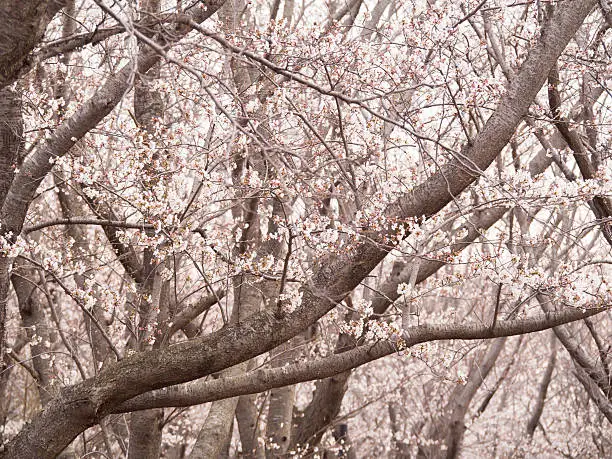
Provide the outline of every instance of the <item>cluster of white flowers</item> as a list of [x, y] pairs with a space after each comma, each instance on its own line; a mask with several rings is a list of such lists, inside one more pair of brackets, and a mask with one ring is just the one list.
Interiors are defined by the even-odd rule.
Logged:
[[14, 258], [18, 256], [28, 249], [28, 245], [27, 241], [20, 236], [14, 237], [12, 232], [9, 232], [3, 235], [0, 235], [0, 255], [10, 258]]

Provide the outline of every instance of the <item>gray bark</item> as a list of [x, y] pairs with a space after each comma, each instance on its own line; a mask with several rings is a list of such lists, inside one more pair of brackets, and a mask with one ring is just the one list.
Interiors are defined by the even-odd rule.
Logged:
[[243, 456], [247, 458], [253, 458], [262, 459], [265, 457], [258, 441], [259, 433], [259, 412], [257, 408], [255, 395], [242, 395], [239, 399], [236, 409], [236, 419], [238, 426]]
[[193, 449], [189, 457], [191, 459], [216, 459], [220, 457], [231, 433], [232, 424], [226, 420], [233, 419], [238, 399], [235, 397], [214, 402], [205, 421], [206, 428], [201, 429]]
[[24, 67], [28, 67], [28, 56], [42, 38], [48, 24], [64, 5], [66, 1], [60, 0], [26, 0], [18, 2], [3, 0], [0, 3], [0, 15], [3, 25], [0, 31], [0, 89], [4, 88], [15, 81]]
[[383, 0], [376, 2], [370, 18], [366, 23], [361, 33], [361, 38], [368, 39], [373, 36], [376, 37], [377, 35], [377, 28], [381, 18], [385, 11], [389, 6], [391, 4], [391, 0]]
[[[285, 457], [291, 443], [291, 438], [293, 418], [293, 408], [295, 393], [295, 386], [290, 385], [271, 390], [269, 397], [269, 404], [266, 431], [266, 458]], [[297, 360], [299, 356], [300, 351], [298, 347], [300, 343], [300, 336], [298, 336], [280, 346], [271, 353], [271, 357], [273, 360], [272, 368], [278, 368]]]
[[162, 432], [163, 410], [159, 409], [151, 409], [153, 410], [140, 411], [132, 414], [130, 422], [130, 429], [128, 453], [128, 458], [141, 459], [158, 459], [160, 455]]
[[293, 405], [295, 393], [295, 385], [290, 385], [271, 390], [270, 395], [270, 402], [268, 412], [266, 442], [268, 448], [266, 456], [269, 458], [284, 457], [289, 449], [292, 425]]
[[350, 376], [350, 370], [342, 373], [336, 374], [329, 378], [317, 382], [315, 391], [313, 395], [313, 399], [304, 411], [295, 421], [296, 425], [292, 434], [292, 446], [298, 446], [299, 445], [303, 447], [307, 445], [311, 448], [319, 444], [323, 435], [331, 423], [338, 415], [340, 411], [343, 398], [348, 387], [348, 380]]
[[[161, 408], [132, 413], [130, 420], [130, 429], [128, 459], [159, 459], [161, 448], [163, 420], [164, 413]], [[159, 92], [151, 90], [149, 79], [155, 79], [159, 77], [159, 63], [155, 63], [148, 71], [139, 74], [135, 85], [134, 96], [134, 108], [135, 120], [142, 129], [152, 137], [155, 132], [155, 119], [163, 119], [163, 103]], [[142, 287], [148, 297], [152, 298], [151, 302], [140, 299], [139, 312], [140, 319], [137, 330], [146, 330], [149, 324], [155, 320], [154, 314], [161, 309], [161, 278], [158, 272], [158, 266], [152, 263], [150, 249], [146, 249], [143, 258], [145, 280]], [[144, 0], [141, 5], [142, 15], [155, 15], [160, 13], [160, 0]], [[143, 342], [149, 336], [140, 336], [137, 331], [136, 342], [132, 343], [133, 347], [142, 349], [146, 347]], [[158, 155], [155, 151], [150, 164], [146, 165], [145, 172], [153, 168]], [[143, 52], [147, 47], [141, 43]], [[155, 177], [155, 170], [151, 175]]]
[[23, 154], [23, 147], [24, 143], [23, 134], [23, 124], [21, 94], [17, 91], [8, 88], [0, 89], [0, 205], [2, 205], [9, 188], [13, 180], [15, 168]]
[[50, 363], [51, 361], [49, 353], [52, 339], [48, 322], [43, 305], [46, 300], [40, 286], [35, 278], [35, 271], [21, 260], [15, 268], [12, 277], [12, 283], [18, 298], [19, 310], [23, 325], [30, 343], [30, 351], [32, 358], [32, 363], [37, 375], [37, 388], [41, 404], [44, 407], [55, 394], [52, 385], [53, 376]]
[[[145, 249], [144, 257], [145, 265], [142, 270], [145, 282], [138, 285], [138, 292], [135, 301], [138, 317], [137, 327], [128, 344], [131, 349], [142, 350], [152, 348], [145, 343], [149, 337], [147, 332], [149, 324], [155, 321], [155, 317], [160, 308], [161, 282], [157, 267], [146, 262], [151, 251]], [[130, 419], [128, 459], [157, 459], [160, 453], [162, 433], [161, 419], [163, 419], [163, 411], [157, 410], [148, 410], [143, 412], [133, 413]], [[143, 298], [152, 298], [151, 302]]]
[[[21, 94], [8, 88], [1, 88], [0, 93], [0, 207], [3, 203], [14, 177], [15, 166], [20, 162], [24, 146], [22, 109]], [[8, 267], [8, 261], [0, 261], [0, 375], [5, 371], [5, 344], [6, 309], [9, 286]]]

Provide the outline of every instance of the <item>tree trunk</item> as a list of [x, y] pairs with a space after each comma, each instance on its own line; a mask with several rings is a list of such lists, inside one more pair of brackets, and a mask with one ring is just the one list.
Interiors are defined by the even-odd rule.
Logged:
[[160, 455], [162, 432], [163, 410], [159, 409], [151, 409], [153, 410], [139, 411], [132, 414], [130, 422], [130, 431], [128, 453], [128, 459], [158, 459]]
[[266, 456], [263, 453], [258, 440], [259, 434], [259, 412], [256, 405], [257, 395], [245, 395], [240, 397], [236, 409], [236, 419], [238, 426], [242, 449], [242, 453], [245, 458], [253, 458], [262, 459]]
[[238, 397], [235, 397], [214, 402], [211, 406], [210, 410], [204, 424], [198, 435], [196, 442], [189, 456], [189, 459], [218, 459], [227, 443], [231, 434], [234, 415], [238, 401]]
[[0, 89], [3, 89], [15, 81], [24, 67], [28, 66], [28, 54], [41, 40], [48, 24], [64, 5], [66, 1], [60, 0], [25, 0], [20, 2], [0, 1], [0, 16], [3, 22], [3, 26], [0, 35]]
[[29, 268], [24, 260], [16, 261], [12, 277], [12, 283], [18, 298], [19, 310], [26, 333], [30, 342], [30, 351], [32, 358], [32, 363], [37, 375], [36, 383], [41, 405], [45, 406], [56, 394], [56, 390], [52, 387], [53, 379], [50, 354], [52, 342], [48, 321], [43, 308], [43, 302], [46, 301], [37, 280], [33, 278], [36, 274], [35, 269]]
[[[158, 459], [161, 451], [163, 410], [158, 409], [135, 412], [131, 414], [128, 459]], [[160, 93], [151, 89], [149, 80], [156, 80], [159, 76], [159, 63], [156, 64], [144, 74], [139, 75], [135, 84], [134, 97], [134, 112], [136, 120], [141, 129], [153, 137], [155, 133], [155, 121], [163, 119], [163, 104]], [[158, 271], [159, 267], [150, 262], [151, 257], [150, 250], [145, 249], [143, 262], [146, 280], [143, 286], [143, 297], [146, 295], [152, 298], [151, 304], [146, 300], [138, 300], [140, 320], [137, 330], [146, 330], [155, 320], [154, 316], [160, 308], [161, 279]], [[160, 13], [160, 0], [145, 0], [141, 7], [144, 15], [154, 15]], [[158, 155], [156, 150], [145, 170], [151, 169], [153, 177], [157, 175], [153, 165]], [[137, 336], [137, 342], [133, 345], [138, 348], [150, 347], [143, 343], [149, 336]], [[143, 50], [148, 47], [144, 44], [140, 44]]]
[[[291, 443], [291, 436], [293, 424], [293, 409], [295, 393], [295, 386], [292, 385], [270, 390], [270, 396], [266, 429], [266, 458], [285, 457]], [[272, 368], [278, 368], [294, 362], [299, 358], [300, 352], [300, 345], [303, 341], [300, 335], [280, 346], [271, 353], [272, 363]]]
[[458, 385], [452, 393], [441, 415], [435, 419], [424, 442], [419, 445], [418, 458], [440, 458], [453, 459], [458, 457], [465, 429], [465, 416], [474, 397], [494, 365], [505, 344], [507, 338], [497, 338], [491, 342], [483, 356], [475, 360], [470, 369], [465, 385]]
[[[21, 95], [9, 88], [1, 88], [0, 94], [0, 207], [3, 203], [14, 177], [14, 171], [20, 161], [24, 145], [22, 108]], [[0, 374], [5, 371], [5, 358], [6, 338], [5, 334], [6, 318], [6, 306], [9, 287], [8, 266], [8, 260], [0, 260]]]
[[538, 388], [538, 394], [532, 414], [527, 425], [526, 432], [529, 439], [531, 440], [540, 421], [544, 407], [546, 396], [552, 377], [556, 361], [556, 340], [554, 332], [550, 332], [551, 339], [550, 342], [550, 355], [546, 369]]

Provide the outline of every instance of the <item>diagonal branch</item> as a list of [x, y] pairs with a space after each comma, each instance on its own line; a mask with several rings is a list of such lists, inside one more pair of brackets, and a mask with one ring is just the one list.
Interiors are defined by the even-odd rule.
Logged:
[[[113, 408], [112, 412], [117, 413], [146, 409], [176, 406], [189, 406], [241, 395], [258, 393], [270, 389], [312, 380], [327, 378], [399, 351], [397, 345], [389, 341], [382, 341], [372, 345], [363, 345], [345, 352], [313, 361], [300, 362], [282, 367], [258, 370], [235, 377], [194, 382], [179, 386], [174, 386], [140, 395]], [[406, 347], [411, 347], [424, 342], [459, 339], [471, 340], [496, 338], [537, 332], [595, 315], [607, 310], [609, 308], [595, 308], [584, 311], [577, 309], [567, 309], [563, 311], [540, 314], [531, 318], [517, 320], [499, 321], [493, 331], [488, 325], [476, 324], [424, 325], [410, 328], [407, 332]]]

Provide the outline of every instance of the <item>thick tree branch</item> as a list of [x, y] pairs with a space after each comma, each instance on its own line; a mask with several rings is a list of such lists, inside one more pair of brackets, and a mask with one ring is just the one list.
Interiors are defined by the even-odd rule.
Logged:
[[65, 5], [65, 0], [24, 0], [19, 2], [5, 1], [0, 2], [0, 18], [2, 18], [2, 26], [0, 30], [0, 90], [16, 81], [22, 67], [26, 64], [29, 54], [36, 46], [42, 38], [49, 23], [53, 18]]
[[[301, 362], [278, 368], [257, 370], [237, 377], [199, 381], [171, 387], [141, 395], [117, 405], [111, 412], [117, 413], [153, 408], [176, 406], [190, 406], [235, 396], [262, 392], [269, 389], [333, 376], [399, 351], [396, 344], [386, 340], [370, 345], [363, 345], [345, 352], [313, 361]], [[406, 347], [411, 347], [424, 342], [459, 339], [466, 340], [488, 339], [537, 332], [595, 315], [607, 310], [609, 308], [594, 308], [585, 311], [574, 309], [541, 314], [531, 318], [498, 322], [495, 329], [479, 324], [424, 325], [410, 328], [406, 333]]]

